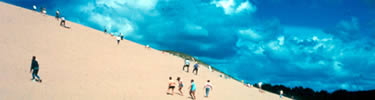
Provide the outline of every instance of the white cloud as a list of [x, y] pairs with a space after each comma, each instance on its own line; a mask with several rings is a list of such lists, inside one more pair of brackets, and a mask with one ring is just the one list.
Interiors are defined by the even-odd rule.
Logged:
[[222, 7], [224, 10], [225, 14], [229, 15], [230, 14], [233, 12], [235, 4], [235, 1], [233, 0], [221, 0], [217, 1], [215, 0], [211, 2], [211, 4], [215, 4], [217, 8], [218, 7]]
[[242, 3], [241, 2], [240, 6], [237, 7], [235, 11], [235, 13], [239, 13], [244, 11], [255, 12], [256, 11], [256, 7], [249, 2], [250, 1], [246, 1]]
[[254, 31], [255, 30], [250, 29], [246, 29], [244, 30], [239, 30], [239, 34], [240, 36], [238, 37], [244, 38], [248, 40], [261, 40], [262, 38], [263, 37]]
[[228, 15], [237, 14], [242, 12], [247, 11], [251, 13], [255, 12], [256, 10], [256, 9], [255, 5], [251, 4], [249, 1], [245, 1], [240, 4], [241, 5], [236, 5], [236, 2], [233, 0], [215, 0], [211, 2], [211, 4], [215, 4], [217, 8], [218, 7], [222, 7], [224, 11], [225, 14]]
[[186, 24], [184, 28], [186, 32], [190, 35], [195, 36], [208, 36], [208, 31], [201, 26], [194, 24]]
[[96, 3], [97, 4], [102, 4], [106, 5], [111, 8], [122, 8], [126, 6], [124, 5], [131, 7], [131, 8], [135, 8], [140, 9], [146, 11], [153, 9], [156, 5], [158, 1], [159, 0], [97, 0]]
[[281, 36], [276, 39], [279, 41], [279, 45], [284, 45], [284, 43], [285, 37], [283, 36]]

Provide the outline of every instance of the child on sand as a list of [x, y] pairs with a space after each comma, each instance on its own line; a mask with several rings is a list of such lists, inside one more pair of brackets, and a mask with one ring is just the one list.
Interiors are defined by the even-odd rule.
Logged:
[[179, 76], [177, 79], [177, 80], [179, 88], [178, 90], [179, 90], [181, 96], [183, 96], [182, 90], [183, 86], [183, 83], [181, 79], [180, 78]]
[[[172, 80], [172, 77], [169, 77], [168, 87], [168, 91], [167, 94], [169, 94], [173, 95], [174, 93], [174, 89], [176, 84], [175, 81]], [[170, 91], [170, 90], [172, 90], [171, 94]]]
[[196, 63], [194, 66], [194, 68], [192, 72], [194, 73], [195, 70], [195, 72], [196, 76], [198, 72], [196, 71], [198, 71], [199, 63]]
[[192, 99], [195, 100], [196, 98], [195, 94], [196, 88], [196, 86], [193, 79], [192, 78], [191, 83], [190, 89], [189, 93]]
[[207, 82], [204, 86], [204, 88], [206, 92], [205, 98], [206, 97], [208, 97], [209, 91], [212, 90], [213, 90], [213, 86], [210, 82], [210, 80], [207, 80]]
[[189, 72], [190, 61], [187, 59], [186, 58], [185, 63], [183, 67], [183, 72], [184, 70], [184, 68], [187, 67], [187, 72]]
[[[37, 61], [35, 56], [33, 56], [32, 59], [31, 67], [30, 70], [30, 74], [32, 71], [32, 81], [41, 81], [41, 80], [38, 74], [39, 68], [39, 66], [38, 61]], [[35, 77], [39, 78], [37, 79], [39, 80], [35, 80]]]

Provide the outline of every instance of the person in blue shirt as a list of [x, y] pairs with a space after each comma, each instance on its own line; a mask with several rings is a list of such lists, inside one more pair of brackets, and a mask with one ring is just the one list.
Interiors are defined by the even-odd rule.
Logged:
[[199, 63], [196, 63], [194, 66], [194, 68], [192, 72], [194, 73], [195, 70], [195, 72], [196, 76], [198, 72], [196, 71], [198, 71]]
[[32, 79], [34, 82], [35, 80], [35, 76], [36, 77], [39, 79], [35, 81], [38, 81], [41, 81], [40, 77], [38, 76], [39, 66], [38, 61], [37, 61], [35, 56], [32, 57], [32, 62], [30, 70], [31, 73], [32, 71]]
[[191, 84], [189, 93], [192, 99], [195, 100], [196, 100], [195, 92], [196, 90], [196, 86], [193, 79], [191, 80]]

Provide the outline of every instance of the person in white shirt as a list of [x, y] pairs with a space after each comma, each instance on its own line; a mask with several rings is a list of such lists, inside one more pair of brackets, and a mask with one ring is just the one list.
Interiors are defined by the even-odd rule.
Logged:
[[263, 82], [259, 82], [258, 84], [259, 88], [259, 91], [262, 92], [262, 87], [261, 89], [262, 83]]
[[205, 97], [208, 97], [208, 95], [211, 89], [212, 90], [213, 90], [213, 86], [210, 82], [210, 80], [207, 80], [207, 82], [204, 86], [204, 90], [205, 88], [206, 93]]
[[283, 94], [283, 90], [280, 90], [280, 98], [282, 98]]
[[116, 36], [117, 42], [117, 44], [119, 44], [121, 39], [120, 38], [119, 36]]
[[212, 69], [210, 65], [207, 67], [209, 67], [209, 71], [212, 72]]
[[183, 67], [183, 72], [185, 68], [186, 66], [187, 68], [187, 72], [189, 72], [190, 61], [187, 59], [186, 58], [185, 63]]
[[60, 26], [64, 26], [65, 28], [65, 19], [66, 18], [62, 17], [61, 18]]
[[42, 12], [45, 16], [47, 12], [45, 8], [44, 7]]

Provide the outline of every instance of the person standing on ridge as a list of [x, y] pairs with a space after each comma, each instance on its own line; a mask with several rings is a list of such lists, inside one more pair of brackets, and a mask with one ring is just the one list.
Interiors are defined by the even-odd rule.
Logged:
[[282, 98], [283, 94], [283, 90], [280, 90], [280, 98]]
[[194, 73], [194, 70], [196, 75], [197, 75], [198, 71], [199, 63], [196, 63], [194, 66], [194, 68], [192, 72]]
[[187, 59], [186, 58], [185, 63], [183, 67], [183, 72], [185, 68], [186, 66], [187, 68], [187, 72], [189, 72], [190, 61]]
[[196, 86], [193, 79], [191, 80], [191, 84], [189, 93], [192, 99], [195, 100], [196, 100], [195, 92], [196, 90]]
[[206, 92], [205, 98], [206, 97], [208, 97], [209, 91], [212, 90], [213, 90], [213, 86], [210, 82], [210, 80], [207, 80], [207, 82], [204, 86], [204, 88]]
[[[30, 74], [32, 71], [32, 81], [37, 81], [41, 82], [41, 80], [38, 74], [39, 68], [39, 66], [38, 61], [37, 61], [35, 56], [33, 56], [32, 59], [31, 67], [30, 70]], [[37, 79], [39, 80], [35, 80], [35, 77], [39, 78]]]
[[120, 35], [121, 40], [123, 40], [124, 36], [121, 32]]
[[45, 16], [47, 13], [46, 8], [43, 8], [42, 12]]
[[58, 21], [59, 18], [59, 13], [60, 15], [59, 10], [60, 9], [57, 9], [56, 14], [56, 16], [55, 16]]
[[40, 7], [40, 13], [43, 13], [43, 7]]

